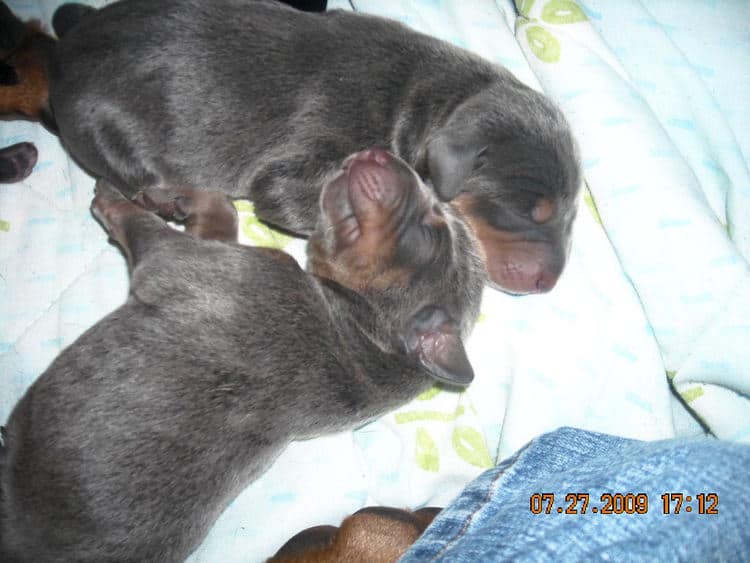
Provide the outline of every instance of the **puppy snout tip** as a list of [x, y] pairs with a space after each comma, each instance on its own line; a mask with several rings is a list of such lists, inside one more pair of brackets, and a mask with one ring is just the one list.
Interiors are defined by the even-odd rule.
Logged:
[[554, 273], [549, 271], [543, 270], [539, 274], [535, 284], [536, 293], [545, 293], [551, 291], [555, 286], [559, 278], [559, 274]]
[[346, 158], [343, 163], [343, 167], [347, 169], [354, 163], [373, 163], [382, 166], [387, 166], [391, 161], [391, 155], [386, 150], [379, 148], [369, 148], [353, 154]]
[[551, 280], [545, 276], [542, 276], [538, 278], [535, 285], [537, 293], [544, 293], [550, 291], [555, 284], [555, 280]]
[[560, 275], [553, 270], [544, 268], [538, 270], [522, 272], [518, 271], [505, 271], [501, 272], [497, 275], [492, 276], [493, 286], [508, 293], [516, 295], [525, 295], [546, 293], [552, 290], [556, 285]]
[[361, 152], [362, 159], [374, 162], [383, 166], [389, 164], [391, 160], [391, 156], [386, 150], [379, 148], [371, 148]]

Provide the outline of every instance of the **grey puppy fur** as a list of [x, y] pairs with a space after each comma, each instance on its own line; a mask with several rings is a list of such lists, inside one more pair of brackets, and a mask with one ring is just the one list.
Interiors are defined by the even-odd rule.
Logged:
[[[100, 180], [92, 207], [95, 214], [124, 249], [131, 268], [131, 289], [127, 302], [81, 336], [57, 357], [17, 404], [7, 424], [1, 472], [0, 554], [3, 561], [53, 562], [181, 561], [197, 546], [230, 500], [269, 465], [288, 442], [356, 426], [413, 398], [438, 380], [463, 387], [474, 376], [462, 344], [477, 315], [485, 273], [471, 233], [448, 205], [441, 204], [404, 163], [382, 151], [366, 151], [348, 159], [342, 171], [326, 184], [321, 200], [323, 213], [309, 244], [310, 275], [283, 252], [201, 239], [169, 228], [163, 220], [137, 206]], [[377, 250], [362, 274], [361, 257], [366, 248]], [[355, 280], [356, 289], [339, 284]]]
[[565, 264], [580, 182], [577, 149], [565, 119], [553, 103], [517, 80], [510, 72], [464, 50], [384, 18], [339, 11], [318, 14], [302, 13], [274, 2], [241, 0], [124, 0], [97, 11], [66, 7], [55, 14], [61, 38], [51, 64], [49, 102], [62, 139], [74, 157], [95, 176], [107, 178], [129, 197], [143, 186], [169, 191], [173, 187], [218, 190], [236, 198], [251, 198], [261, 219], [295, 233], [309, 235], [316, 222], [318, 196], [325, 178], [347, 154], [373, 146], [385, 147], [414, 167], [443, 200], [453, 200], [473, 227], [482, 245], [490, 277], [495, 286], [513, 293], [538, 293], [553, 288]]

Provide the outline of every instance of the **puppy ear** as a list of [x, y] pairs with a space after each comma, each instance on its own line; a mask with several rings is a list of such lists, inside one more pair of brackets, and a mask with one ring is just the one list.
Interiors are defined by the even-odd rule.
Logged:
[[407, 324], [404, 341], [408, 354], [418, 360], [436, 380], [455, 386], [467, 386], [473, 379], [474, 373], [463, 345], [458, 328], [453, 320], [440, 307], [428, 306], [420, 310]]
[[52, 26], [58, 38], [61, 39], [85, 17], [97, 11], [96, 8], [80, 3], [68, 3], [66, 2], [57, 8], [52, 17]]
[[483, 148], [471, 142], [467, 142], [455, 131], [449, 130], [440, 132], [427, 143], [427, 164], [429, 177], [436, 192], [442, 200], [449, 201], [456, 197], [476, 166]]

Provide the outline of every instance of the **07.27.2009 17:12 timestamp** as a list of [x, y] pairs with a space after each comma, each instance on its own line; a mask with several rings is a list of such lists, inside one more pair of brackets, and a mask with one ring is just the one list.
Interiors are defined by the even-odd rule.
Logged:
[[[649, 496], [645, 493], [602, 493], [599, 497], [598, 503], [592, 504], [590, 493], [568, 493], [564, 495], [564, 504], [555, 504], [556, 494], [549, 492], [541, 492], [530, 495], [529, 510], [534, 514], [646, 514], [649, 510]], [[692, 495], [672, 492], [659, 495], [661, 500], [660, 507], [663, 514], [695, 513], [705, 515], [718, 515], [718, 493], [700, 493]]]

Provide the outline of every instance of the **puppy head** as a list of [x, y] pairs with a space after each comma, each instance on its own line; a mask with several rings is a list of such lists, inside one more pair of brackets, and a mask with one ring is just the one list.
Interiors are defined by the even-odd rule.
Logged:
[[568, 126], [560, 111], [542, 95], [511, 80], [489, 88], [460, 105], [443, 126], [434, 132], [428, 141], [420, 169], [430, 179], [437, 194], [444, 200], [451, 200], [471, 224], [482, 246], [490, 279], [497, 288], [513, 294], [548, 292], [557, 282], [567, 259], [581, 178], [576, 145]]
[[439, 201], [406, 163], [384, 150], [370, 149], [352, 155], [345, 160], [340, 171], [326, 184], [321, 195], [321, 218], [308, 246], [308, 264], [311, 272], [353, 290], [369, 302], [385, 340], [393, 351], [405, 351], [437, 379], [456, 385], [468, 385], [473, 375], [462, 344], [476, 317], [486, 276], [473, 234], [452, 207]]

